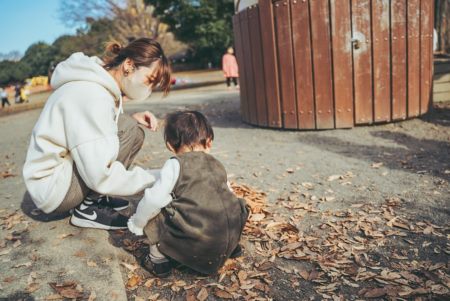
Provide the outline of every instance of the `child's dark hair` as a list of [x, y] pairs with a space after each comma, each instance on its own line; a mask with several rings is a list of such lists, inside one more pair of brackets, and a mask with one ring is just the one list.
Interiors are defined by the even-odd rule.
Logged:
[[199, 144], [206, 148], [208, 140], [214, 140], [214, 132], [207, 118], [201, 113], [197, 111], [176, 111], [178, 112], [171, 113], [166, 116], [164, 134], [165, 142], [170, 144], [175, 151], [179, 151], [184, 146], [193, 148], [194, 146]]

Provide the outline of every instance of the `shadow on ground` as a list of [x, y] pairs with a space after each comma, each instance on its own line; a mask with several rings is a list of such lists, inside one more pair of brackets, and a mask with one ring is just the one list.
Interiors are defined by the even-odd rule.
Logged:
[[0, 301], [33, 301], [36, 299], [27, 293], [21, 292], [17, 292], [13, 294], [5, 297], [0, 297]]
[[449, 169], [450, 147], [450, 142], [428, 139], [419, 139], [404, 133], [383, 130], [381, 131], [372, 131], [371, 135], [378, 138], [393, 142], [404, 147], [393, 147], [381, 145], [366, 145], [353, 143], [336, 137], [325, 136], [310, 134], [301, 137], [301, 142], [314, 146], [320, 149], [339, 154], [343, 156], [364, 160], [371, 162], [381, 162], [387, 168], [422, 174], [430, 174], [441, 178], [445, 180], [450, 180], [450, 174], [444, 171]]
[[429, 113], [421, 117], [421, 120], [425, 121], [425, 122], [443, 126], [448, 127], [450, 127], [450, 103], [437, 103], [431, 108]]
[[46, 214], [42, 211], [36, 207], [36, 206], [31, 198], [30, 193], [29, 195], [28, 191], [24, 194], [21, 205], [21, 209], [23, 212], [25, 214], [32, 219], [36, 221], [44, 222], [48, 222], [60, 220], [67, 218], [70, 214], [68, 213], [54, 213]]

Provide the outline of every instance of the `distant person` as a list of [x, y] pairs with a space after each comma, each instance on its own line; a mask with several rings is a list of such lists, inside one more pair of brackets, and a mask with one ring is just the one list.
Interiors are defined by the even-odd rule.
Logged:
[[228, 184], [226, 171], [223, 165], [209, 153], [214, 137], [213, 129], [204, 115], [197, 111], [180, 111], [167, 115], [164, 132], [165, 144], [175, 156], [167, 160], [161, 170], [160, 177], [152, 187], [147, 189], [134, 214], [128, 221], [128, 230], [137, 235], [147, 235], [150, 242], [149, 253], [142, 260], [141, 264], [149, 271], [159, 277], [169, 276], [171, 269], [170, 258], [203, 274], [214, 274], [229, 257], [237, 257], [242, 251], [238, 243], [248, 216], [245, 200], [237, 198]]
[[169, 93], [171, 73], [168, 61], [159, 43], [152, 39], [142, 38], [133, 41], [124, 47], [114, 41], [107, 46], [107, 54], [102, 60], [97, 57], [90, 57], [80, 52], [72, 54], [68, 59], [58, 64], [53, 73], [51, 83], [54, 91], [47, 101], [32, 132], [27, 155], [23, 169], [24, 182], [31, 197], [37, 207], [46, 213], [72, 213], [70, 220], [71, 224], [77, 226], [109, 230], [127, 228], [127, 217], [117, 212], [128, 207], [128, 202], [120, 197], [134, 195], [153, 185], [159, 175], [159, 170], [146, 170], [140, 167], [129, 168], [143, 145], [145, 136], [145, 128], [156, 132], [158, 122], [155, 116], [147, 111], [136, 113], [130, 116], [123, 113], [123, 103], [132, 100], [144, 100], [149, 98], [154, 88], [159, 87], [165, 94]]
[[22, 102], [21, 95], [21, 85], [17, 84], [15, 86], [15, 103], [20, 103]]
[[1, 87], [0, 88], [0, 95], [2, 102], [2, 108], [4, 108], [6, 103], [7, 104], [8, 104], [9, 107], [10, 105], [8, 98], [8, 94], [6, 90], [7, 89], [5, 89]]
[[238, 66], [236, 58], [234, 55], [234, 50], [231, 46], [227, 49], [227, 53], [223, 55], [222, 62], [222, 67], [226, 81], [227, 86], [230, 90], [231, 86], [231, 82], [232, 80], [236, 89], [240, 88], [237, 81], [239, 76], [238, 70]]
[[29, 89], [27, 87], [23, 86], [22, 87], [20, 90], [20, 94], [21, 102], [25, 102], [28, 103], [29, 101]]
[[434, 27], [433, 32], [433, 51], [437, 51], [438, 47], [438, 34], [436, 29]]

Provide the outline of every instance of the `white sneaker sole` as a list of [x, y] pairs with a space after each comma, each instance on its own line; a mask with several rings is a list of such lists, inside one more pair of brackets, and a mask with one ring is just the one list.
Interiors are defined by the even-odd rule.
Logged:
[[98, 223], [97, 222], [79, 218], [73, 215], [72, 214], [70, 221], [71, 224], [78, 227], [89, 228], [101, 229], [106, 230], [112, 230], [125, 229], [128, 227], [124, 227], [110, 226]]
[[112, 208], [116, 211], [120, 211], [125, 209], [129, 207], [129, 205], [127, 205], [122, 207]]

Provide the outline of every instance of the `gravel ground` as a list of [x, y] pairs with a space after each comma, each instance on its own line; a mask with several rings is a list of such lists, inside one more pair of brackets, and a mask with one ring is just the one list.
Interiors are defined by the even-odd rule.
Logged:
[[[325, 298], [336, 300], [379, 299], [444, 300], [449, 297], [449, 239], [450, 189], [448, 183], [450, 176], [450, 104], [442, 103], [422, 118], [397, 123], [340, 130], [298, 132], [257, 128], [242, 122], [239, 113], [239, 96], [236, 90], [227, 90], [222, 84], [172, 92], [165, 100], [156, 92], [151, 101], [126, 104], [126, 113], [148, 110], [162, 118], [167, 112], [180, 109], [193, 109], [203, 111], [212, 122], [215, 133], [212, 153], [226, 166], [231, 182], [248, 185], [266, 194], [267, 210], [253, 218], [254, 228], [248, 229], [243, 238], [245, 256], [229, 264], [219, 276], [203, 277], [185, 269], [177, 269], [168, 280], [156, 280], [136, 265], [135, 255], [145, 249], [145, 241], [126, 232], [111, 232], [107, 238], [115, 251], [109, 258], [119, 266], [129, 300], [218, 300], [224, 298], [274, 300], [317, 300]], [[20, 174], [31, 129], [40, 112], [36, 110], [0, 118], [0, 134], [2, 141], [0, 172], [10, 170], [14, 174]], [[350, 264], [378, 275], [356, 281], [348, 270], [343, 274], [340, 266], [335, 266], [337, 275], [321, 264], [320, 257], [325, 257], [343, 246], [338, 244], [332, 250], [322, 242], [314, 246], [312, 237], [333, 241], [337, 232], [350, 239], [361, 239], [361, 248], [367, 248], [366, 259], [362, 263], [353, 250]], [[145, 144], [135, 163], [150, 168], [159, 168], [171, 155], [165, 148], [161, 132], [147, 133]], [[25, 188], [19, 175], [0, 180], [0, 213], [23, 208]], [[342, 231], [346, 226], [340, 224], [344, 215], [352, 217], [356, 220], [371, 218], [380, 224], [372, 229], [382, 231], [386, 237], [380, 240], [360, 231]], [[13, 300], [20, 299], [21, 294], [11, 296], [6, 275], [20, 272], [8, 271], [0, 281], [0, 297], [8, 296]], [[390, 275], [379, 276], [383, 268], [393, 272], [409, 273], [418, 279], [409, 280]], [[287, 248], [297, 254], [309, 249], [308, 259], [293, 256], [286, 251], [286, 246], [295, 240], [297, 248]], [[64, 235], [70, 228], [64, 219], [47, 227], [49, 231], [67, 226], [59, 235]], [[268, 223], [278, 221], [291, 225], [278, 231], [268, 231]], [[4, 255], [1, 259], [2, 275], [10, 266]], [[11, 243], [6, 237], [9, 232], [3, 231], [0, 240], [5, 240], [7, 249]], [[22, 246], [32, 250], [34, 239]], [[93, 240], [98, 232], [86, 230]], [[254, 229], [263, 229], [262, 237], [254, 233]], [[415, 267], [405, 265], [405, 257], [408, 263], [417, 263]], [[97, 292], [97, 300], [107, 300]], [[409, 294], [405, 286], [417, 291]], [[392, 235], [385, 234], [395, 230], [402, 230]], [[70, 240], [76, 240], [80, 231], [78, 231]], [[48, 295], [51, 291], [47, 290], [39, 296]], [[384, 220], [389, 213], [393, 219]], [[106, 276], [100, 273], [91, 278]]]
[[[395, 212], [411, 224], [424, 222], [443, 227], [444, 238], [417, 233], [407, 234], [414, 242], [415, 247], [402, 243], [401, 237], [394, 236], [385, 242], [386, 247], [378, 249], [371, 257], [384, 257], [386, 262], [393, 251], [412, 252], [418, 246], [417, 254], [411, 257], [436, 263], [440, 262], [446, 265], [444, 269], [448, 275], [448, 253], [436, 254], [435, 248], [448, 250], [450, 196], [448, 182], [450, 178], [450, 104], [439, 104], [425, 117], [397, 123], [374, 126], [358, 127], [353, 129], [301, 132], [256, 128], [242, 122], [239, 113], [239, 101], [237, 92], [223, 91], [222, 86], [216, 86], [171, 96], [175, 99], [129, 106], [130, 112], [148, 108], [162, 118], [165, 113], [178, 109], [193, 109], [203, 111], [213, 123], [215, 135], [212, 154], [223, 162], [232, 181], [247, 184], [266, 193], [268, 202], [282, 217], [288, 219], [295, 214], [281, 203], [290, 198], [306, 202], [319, 211], [305, 214], [296, 225], [300, 233], [314, 233], [314, 229], [325, 223], [324, 213], [345, 211], [363, 204], [379, 208], [389, 200], [397, 200], [401, 203]], [[302, 279], [296, 272], [286, 274], [286, 270], [274, 268], [269, 273], [273, 282], [268, 293], [261, 295], [276, 300], [296, 300], [325, 298], [315, 288], [316, 283]], [[137, 162], [146, 167], [159, 167], [171, 155], [164, 147], [161, 133], [150, 133]], [[366, 281], [357, 288], [343, 285], [329, 295], [348, 300], [364, 297], [363, 287], [378, 287], [381, 283]], [[314, 269], [316, 263], [276, 258], [276, 266], [283, 266]], [[129, 290], [129, 296], [149, 296], [162, 292], [157, 288], [142, 288]], [[164, 296], [168, 299], [181, 300], [190, 294], [171, 291], [169, 286]], [[252, 244], [248, 243], [246, 260], [253, 263], [261, 259], [260, 253], [252, 252]], [[194, 282], [186, 273], [178, 273], [170, 281], [185, 280], [188, 286]], [[426, 299], [440, 298], [440, 294], [418, 294]], [[218, 279], [209, 277], [205, 282], [214, 283]], [[395, 298], [383, 294], [380, 298]], [[413, 299], [413, 295], [404, 297]]]

